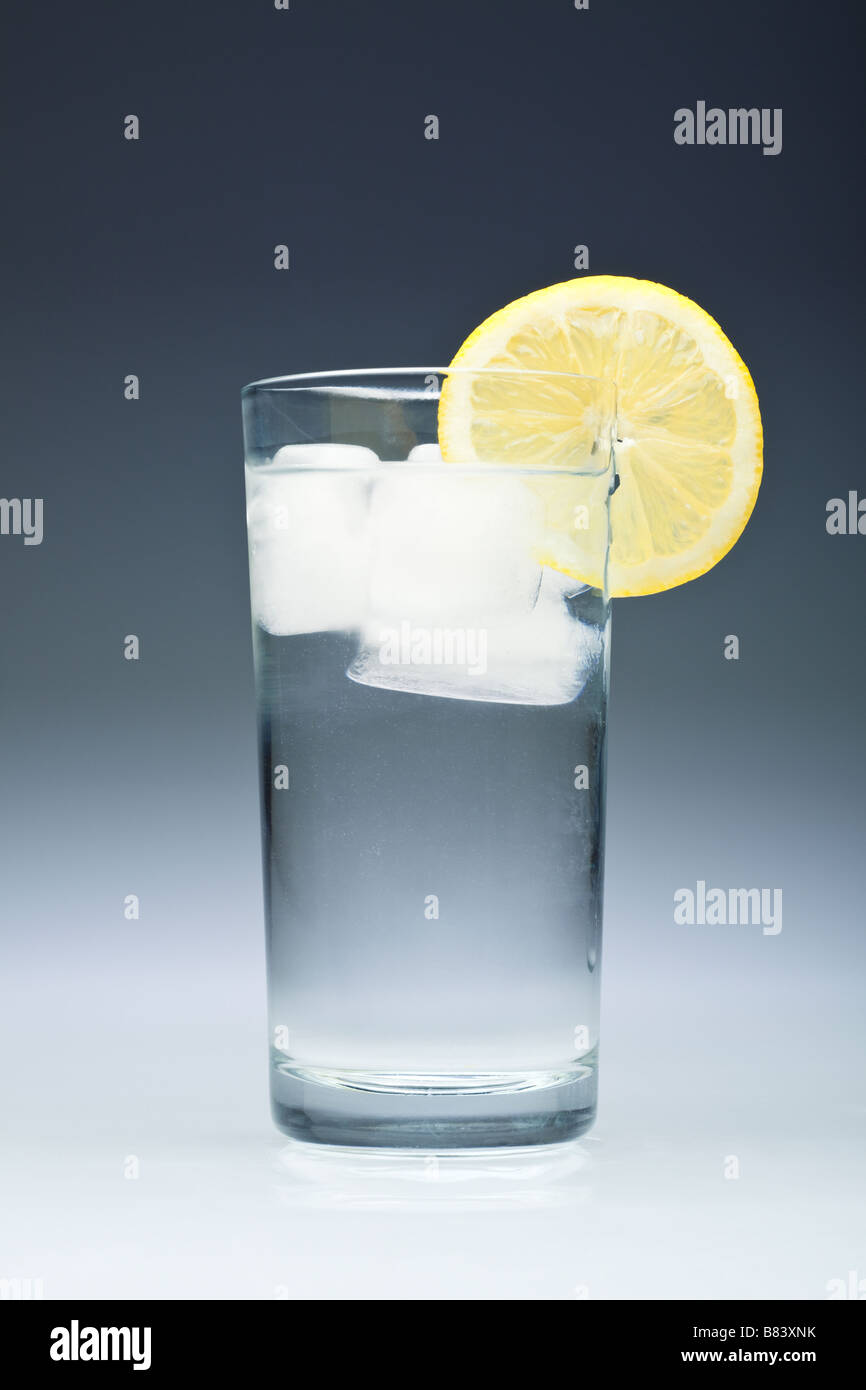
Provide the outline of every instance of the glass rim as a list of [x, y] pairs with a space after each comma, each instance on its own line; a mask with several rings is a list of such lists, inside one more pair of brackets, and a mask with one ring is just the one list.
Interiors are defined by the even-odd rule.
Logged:
[[615, 392], [616, 384], [612, 377], [601, 377], [583, 373], [555, 371], [522, 367], [474, 367], [459, 364], [452, 366], [414, 366], [341, 369], [288, 374], [255, 380], [241, 387], [242, 398], [259, 391], [277, 391], [337, 382], [353, 379], [424, 376], [477, 375], [532, 377], [589, 382]]

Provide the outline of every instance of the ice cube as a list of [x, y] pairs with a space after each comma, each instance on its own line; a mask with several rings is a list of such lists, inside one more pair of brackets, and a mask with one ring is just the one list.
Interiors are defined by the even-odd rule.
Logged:
[[377, 455], [370, 449], [352, 445], [312, 444], [280, 448], [269, 465], [247, 469], [248, 521], [253, 618], [270, 633], [282, 635], [353, 629], [361, 625], [368, 581], [368, 501], [372, 469], [379, 466]]
[[358, 655], [346, 674], [355, 682], [377, 687], [449, 698], [533, 705], [557, 705], [571, 702], [579, 695], [603, 657], [603, 630], [594, 623], [580, 620], [578, 599], [571, 596], [584, 587], [551, 569], [545, 568], [535, 607], [528, 611], [497, 614], [486, 623], [471, 627], [429, 626], [404, 619], [396, 626], [373, 620], [364, 630]]
[[443, 461], [440, 446], [435, 443], [425, 443], [412, 448], [408, 455], [408, 460], [415, 463], [441, 464]]
[[543, 511], [538, 497], [520, 478], [503, 476], [502, 472], [469, 474], [447, 468], [415, 470], [410, 462], [388, 465], [375, 482], [371, 502], [371, 537], [370, 610], [374, 619], [429, 624], [439, 621], [467, 624], [498, 614], [514, 614], [531, 610], [537, 596], [542, 571], [537, 555]]

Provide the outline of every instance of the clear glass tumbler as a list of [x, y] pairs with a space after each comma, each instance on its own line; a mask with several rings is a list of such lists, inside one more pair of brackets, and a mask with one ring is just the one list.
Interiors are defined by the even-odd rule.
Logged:
[[591, 1125], [596, 1108], [609, 613], [606, 581], [610, 494], [614, 484], [614, 388], [607, 382], [557, 373], [423, 368], [302, 375], [253, 383], [243, 393], [251, 600], [260, 743], [272, 1098], [276, 1124], [294, 1138], [328, 1144], [439, 1149], [539, 1144], [570, 1139]]

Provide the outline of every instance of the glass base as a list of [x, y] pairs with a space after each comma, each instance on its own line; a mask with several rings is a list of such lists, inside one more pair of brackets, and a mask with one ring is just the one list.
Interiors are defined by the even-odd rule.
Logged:
[[437, 1074], [342, 1071], [300, 1065], [283, 1058], [272, 1071], [272, 1111], [277, 1128], [292, 1138], [312, 1143], [360, 1148], [471, 1149], [560, 1143], [580, 1136], [591, 1127], [596, 1114], [597, 1066], [585, 1062], [549, 1071]]

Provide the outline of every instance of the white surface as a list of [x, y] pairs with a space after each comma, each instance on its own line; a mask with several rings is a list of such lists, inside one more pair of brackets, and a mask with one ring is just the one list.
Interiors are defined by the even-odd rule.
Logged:
[[[714, 981], [714, 1000], [704, 1000], [648, 977], [639, 988], [624, 984], [614, 950], [605, 996], [601, 1110], [598, 1126], [577, 1145], [504, 1157], [340, 1156], [288, 1143], [269, 1126], [261, 981], [255, 968], [202, 974], [176, 958], [168, 980], [137, 976], [135, 991], [123, 998], [119, 975], [75, 972], [71, 953], [40, 992], [23, 976], [14, 981], [1, 1026], [5, 1076], [0, 1276], [42, 1279], [45, 1297], [89, 1297], [405, 1299], [826, 1298], [829, 1281], [865, 1271], [863, 1178], [864, 1107], [855, 1103], [847, 1062], [832, 1069], [803, 1035], [832, 1014], [840, 1035], [860, 1017], [857, 991], [813, 985], [807, 1003], [795, 987], [779, 990], [769, 1010], [759, 981]], [[124, 1178], [124, 1165], [133, 1154], [141, 1165], [138, 1179]], [[739, 1160], [740, 1178], [724, 1178], [732, 1154]]]

